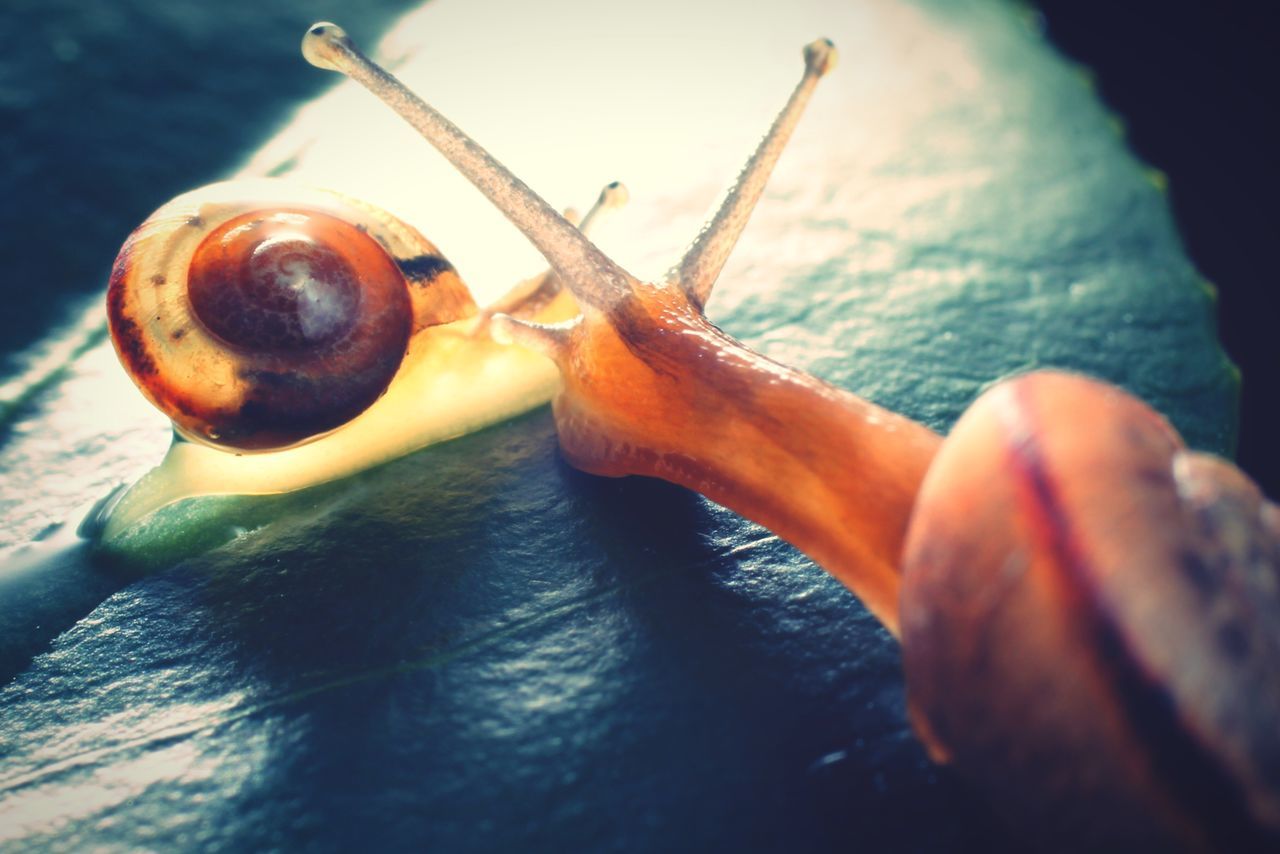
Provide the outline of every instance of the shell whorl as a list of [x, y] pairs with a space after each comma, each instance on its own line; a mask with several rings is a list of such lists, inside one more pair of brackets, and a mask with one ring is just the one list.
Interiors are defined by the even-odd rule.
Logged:
[[1280, 515], [1233, 465], [1186, 450], [1172, 428], [1148, 406], [1118, 389], [1081, 376], [1041, 371], [998, 384], [969, 409], [943, 445], [920, 491], [904, 551], [902, 602], [903, 651], [912, 720], [931, 753], [977, 781], [1015, 821], [1028, 822], [1078, 848], [1092, 845], [1091, 829], [1140, 848], [1185, 843], [1237, 851], [1280, 836], [1280, 735], [1273, 726], [1280, 709]]
[[116, 260], [108, 291], [108, 314], [115, 348], [138, 387], [190, 439], [240, 451], [270, 450], [297, 444], [335, 429], [371, 405], [392, 382], [412, 335], [427, 327], [474, 314], [476, 304], [448, 261], [420, 233], [379, 209], [330, 192], [293, 187], [281, 181], [266, 180], [219, 183], [184, 194], [163, 206], [129, 237]]

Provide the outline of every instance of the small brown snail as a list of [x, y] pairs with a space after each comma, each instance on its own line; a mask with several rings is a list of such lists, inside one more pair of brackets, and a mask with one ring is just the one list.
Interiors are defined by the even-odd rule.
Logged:
[[697, 490], [786, 537], [848, 585], [903, 643], [913, 723], [936, 760], [953, 763], [1006, 814], [1052, 847], [1261, 848], [1280, 839], [1280, 516], [1230, 464], [1189, 453], [1163, 419], [1124, 392], [1083, 377], [1043, 372], [1001, 384], [984, 396], [945, 441], [919, 425], [749, 350], [710, 324], [701, 310], [816, 82], [835, 61], [830, 42], [809, 45], [804, 77], [715, 218], [664, 282], [642, 283], [620, 268], [474, 142], [358, 51], [338, 27], [319, 23], [304, 39], [304, 52], [315, 65], [342, 71], [372, 90], [404, 116], [528, 236], [578, 301], [579, 316], [552, 326], [503, 315], [493, 318], [493, 332], [551, 357], [564, 383], [553, 402], [562, 448], [572, 464], [601, 475], [654, 475]]
[[381, 396], [399, 368], [413, 333], [475, 314], [475, 303], [451, 266], [424, 236], [382, 211], [323, 192], [293, 188], [278, 180], [228, 182], [191, 191], [164, 205], [129, 237], [115, 262], [108, 293], [109, 326], [118, 353], [138, 387], [188, 438], [242, 451], [282, 448], [319, 436], [351, 420]]
[[[415, 229], [376, 207], [327, 191], [296, 187], [280, 179], [227, 181], [190, 191], [162, 206], [127, 239], [114, 265], [107, 300], [112, 340], [124, 366], [144, 395], [172, 420], [178, 437], [162, 463], [129, 488], [111, 496], [84, 528], [108, 542], [162, 506], [198, 495], [279, 493], [334, 480], [441, 440], [472, 431], [546, 402], [558, 385], [553, 365], [522, 348], [496, 343], [483, 332], [495, 310], [551, 322], [571, 317], [577, 309], [552, 272], [518, 284], [494, 304], [481, 311], [449, 262]], [[599, 214], [626, 201], [626, 189], [616, 182], [606, 187], [579, 225], [587, 232]]]

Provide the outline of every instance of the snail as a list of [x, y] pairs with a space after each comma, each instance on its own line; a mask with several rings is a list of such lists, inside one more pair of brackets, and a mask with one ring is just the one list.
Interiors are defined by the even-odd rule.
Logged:
[[[126, 372], [146, 397], [173, 421], [175, 440], [162, 463], [131, 487], [110, 494], [82, 523], [80, 533], [110, 544], [160, 508], [199, 495], [279, 493], [338, 479], [441, 440], [464, 434], [546, 402], [557, 385], [553, 366], [521, 348], [498, 344], [484, 332], [493, 313], [502, 312], [552, 321], [573, 316], [577, 308], [551, 272], [519, 284], [483, 311], [440, 250], [413, 228], [383, 210], [329, 191], [297, 187], [281, 179], [227, 181], [186, 192], [159, 208], [127, 238], [112, 268], [107, 299], [110, 336]], [[626, 203], [626, 188], [616, 182], [606, 186], [579, 225], [587, 232], [602, 213]]]
[[919, 424], [757, 354], [710, 324], [703, 310], [718, 276], [817, 82], [835, 63], [835, 48], [824, 39], [806, 46], [803, 77], [714, 218], [665, 280], [648, 284], [629, 275], [465, 134], [361, 53], [337, 26], [325, 23], [309, 29], [302, 48], [310, 63], [351, 76], [398, 111], [528, 237], [578, 303], [575, 315], [554, 324], [497, 312], [489, 321], [492, 338], [543, 354], [560, 370], [553, 409], [563, 456], [584, 471], [607, 476], [646, 475], [689, 487], [777, 532], [846, 584], [902, 643], [911, 722], [935, 761], [951, 764], [1013, 822], [1052, 847], [1161, 845], [1185, 849], [1264, 847], [1280, 840], [1280, 514], [1230, 463], [1187, 451], [1165, 419], [1126, 392], [1082, 376], [1042, 370], [999, 383], [980, 398], [945, 440]]

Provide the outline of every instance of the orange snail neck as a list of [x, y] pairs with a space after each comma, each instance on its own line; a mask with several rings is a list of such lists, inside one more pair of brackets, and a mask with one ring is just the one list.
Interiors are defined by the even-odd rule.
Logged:
[[899, 557], [916, 492], [942, 440], [936, 433], [913, 421], [754, 352], [715, 327], [679, 288], [641, 285], [628, 298], [605, 310], [588, 309], [574, 335], [573, 370], [563, 371], [565, 385], [554, 404], [562, 448], [571, 463], [594, 474], [654, 476], [688, 487], [772, 530], [806, 553], [850, 588], [896, 637], [898, 630]]
[[569, 327], [539, 327], [495, 316], [494, 333], [543, 351], [559, 364], [564, 385], [554, 404], [562, 449], [570, 462], [587, 471], [608, 475], [638, 474], [659, 477], [693, 489], [780, 534], [841, 579], [896, 636], [898, 628], [899, 557], [914, 498], [941, 439], [927, 428], [751, 351], [708, 323], [701, 309], [817, 83], [836, 61], [832, 43], [820, 39], [805, 47], [803, 75], [714, 218], [664, 284], [639, 284], [469, 136], [357, 49], [340, 27], [322, 22], [307, 30], [302, 52], [312, 64], [348, 75], [405, 118], [532, 241], [579, 303], [583, 316]]

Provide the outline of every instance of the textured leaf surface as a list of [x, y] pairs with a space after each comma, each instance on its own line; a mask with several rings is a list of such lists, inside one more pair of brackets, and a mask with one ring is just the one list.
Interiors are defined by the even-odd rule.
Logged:
[[[195, 537], [222, 546], [135, 580], [110, 575], [119, 589], [17, 671], [0, 695], [0, 839], [56, 850], [119, 846], [546, 848], [641, 850], [714, 847], [926, 849], [1001, 843], [963, 788], [928, 763], [906, 725], [896, 647], [841, 586], [776, 538], [691, 494], [658, 483], [590, 479], [559, 462], [549, 413], [542, 411], [335, 485], [221, 508]], [[1221, 451], [1232, 445], [1236, 378], [1212, 335], [1212, 297], [1183, 256], [1161, 193], [1129, 154], [1083, 79], [1051, 53], [1015, 8], [999, 3], [883, 3], [818, 3], [728, 24], [654, 5], [626, 22], [549, 2], [541, 22], [508, 21], [488, 47], [497, 65], [459, 65], [477, 46], [431, 39], [476, 22], [474, 9], [428, 8], [398, 36], [432, 44], [408, 71], [454, 116], [557, 203], [588, 199], [605, 179], [626, 178], [638, 203], [601, 242], [639, 273], [659, 273], [689, 236], [799, 71], [794, 48], [821, 32], [840, 43], [844, 62], [820, 93], [710, 306], [717, 323], [767, 353], [945, 430], [987, 382], [1038, 365], [1075, 368], [1124, 384], [1168, 414], [1193, 445]], [[14, 425], [0, 454], [11, 541], [22, 541], [160, 454], [164, 424], [108, 404], [125, 393], [101, 347], [84, 357]], [[465, 187], [442, 213], [431, 210], [452, 185], [411, 167], [360, 178], [318, 144], [296, 170], [406, 212], [484, 289], [499, 290], [505, 269], [537, 266], [500, 222], [477, 212], [487, 243], [478, 249]], [[391, 145], [414, 146], [340, 92], [328, 104], [337, 151], [354, 125]], [[565, 54], [586, 78], [585, 93], [543, 82], [541, 106], [531, 55], [554, 65]], [[472, 95], [451, 101], [444, 68], [475, 68]], [[704, 97], [680, 97], [681, 63], [704, 73]], [[97, 572], [78, 550], [65, 558], [80, 573]], [[264, 158], [299, 143], [288, 130]]]

